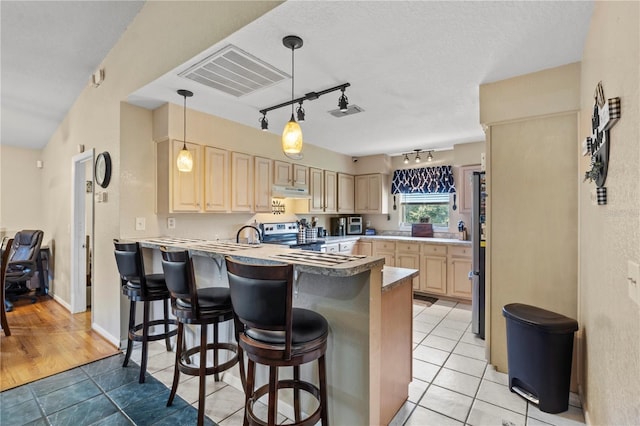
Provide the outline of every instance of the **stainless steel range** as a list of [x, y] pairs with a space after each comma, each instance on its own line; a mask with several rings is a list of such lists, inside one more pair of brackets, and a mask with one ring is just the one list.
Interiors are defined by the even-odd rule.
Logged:
[[324, 240], [316, 239], [313, 240], [304, 238], [305, 239], [299, 238], [299, 225], [295, 222], [283, 222], [279, 223], [264, 223], [260, 225], [263, 238], [263, 243], [268, 244], [276, 244], [286, 246], [290, 248], [314, 251], [320, 251], [321, 246], [326, 242]]

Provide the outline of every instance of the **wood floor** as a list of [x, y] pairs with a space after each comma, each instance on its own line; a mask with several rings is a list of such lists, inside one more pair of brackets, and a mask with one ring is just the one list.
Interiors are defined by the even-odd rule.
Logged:
[[36, 304], [32, 304], [27, 300], [15, 302], [15, 309], [7, 314], [11, 334], [8, 338], [0, 331], [0, 391], [2, 391], [76, 367], [120, 352], [117, 348], [91, 329], [91, 311], [72, 315], [68, 310], [49, 297], [41, 296]]

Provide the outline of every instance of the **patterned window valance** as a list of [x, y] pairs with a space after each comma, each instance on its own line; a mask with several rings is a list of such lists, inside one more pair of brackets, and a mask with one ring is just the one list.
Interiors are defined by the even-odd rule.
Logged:
[[391, 190], [392, 194], [429, 193], [456, 193], [454, 180], [452, 172], [452, 166], [437, 166], [435, 167], [418, 168], [398, 170], [394, 171]]

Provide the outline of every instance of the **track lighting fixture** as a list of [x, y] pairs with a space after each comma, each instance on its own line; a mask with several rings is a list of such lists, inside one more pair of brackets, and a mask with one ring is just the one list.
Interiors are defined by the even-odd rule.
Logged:
[[191, 172], [193, 168], [193, 159], [192, 155], [186, 146], [186, 101], [187, 97], [192, 97], [193, 93], [190, 91], [181, 89], [176, 92], [180, 95], [184, 97], [184, 106], [183, 110], [184, 114], [183, 127], [184, 125], [183, 142], [183, 147], [180, 151], [177, 158], [177, 167], [180, 172]]
[[302, 106], [303, 101], [301, 100], [297, 109], [296, 112], [298, 122], [304, 122], [305, 120], [305, 111], [303, 107]]
[[[291, 100], [260, 110], [262, 116], [259, 120], [262, 130], [268, 130], [268, 122], [266, 118], [266, 112], [291, 105], [291, 115], [289, 120], [284, 129], [282, 136], [282, 147], [285, 155], [293, 158], [300, 159], [302, 150], [303, 141], [301, 128], [298, 122], [304, 122], [306, 113], [302, 105], [303, 101], [317, 99], [322, 95], [338, 90], [342, 90], [342, 95], [339, 100], [339, 106], [342, 112], [347, 112], [348, 99], [344, 93], [345, 89], [350, 86], [350, 83], [346, 83], [327, 89], [317, 92], [310, 92], [299, 98], [294, 98], [294, 50], [302, 47], [303, 41], [299, 36], [290, 35], [283, 38], [282, 43], [286, 48], [291, 49], [292, 59]], [[299, 104], [294, 117], [294, 106], [297, 102]]]
[[[420, 163], [422, 159], [421, 158], [420, 154], [426, 152], [427, 154], [427, 162], [431, 162], [433, 159], [432, 150], [425, 151], [420, 149], [415, 149], [412, 151], [416, 154], [415, 155], [414, 159], [415, 163]], [[410, 160], [409, 159], [408, 153], [403, 153], [402, 155], [404, 156], [403, 161], [404, 164], [409, 164]]]
[[348, 109], [348, 99], [346, 95], [345, 94], [345, 87], [341, 88], [342, 94], [339, 99], [338, 104], [339, 107], [341, 112], [346, 113]]

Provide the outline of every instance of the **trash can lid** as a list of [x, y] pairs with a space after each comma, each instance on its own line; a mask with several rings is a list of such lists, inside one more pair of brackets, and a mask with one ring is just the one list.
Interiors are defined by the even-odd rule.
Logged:
[[564, 333], [575, 332], [578, 328], [578, 324], [576, 320], [557, 313], [529, 305], [518, 303], [507, 304], [503, 308], [503, 317], [517, 321], [536, 328], [547, 333]]

